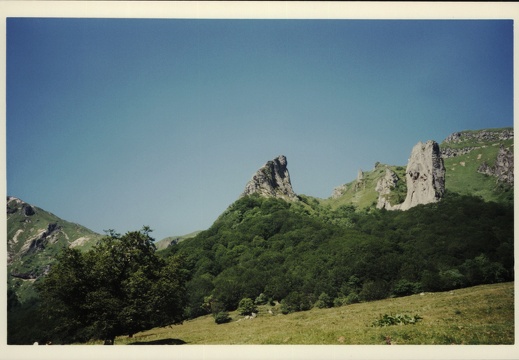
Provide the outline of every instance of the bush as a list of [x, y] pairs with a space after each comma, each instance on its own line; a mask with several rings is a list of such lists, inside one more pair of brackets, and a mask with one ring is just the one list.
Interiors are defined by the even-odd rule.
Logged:
[[281, 312], [284, 314], [292, 313], [293, 312], [309, 310], [311, 308], [311, 304], [309, 300], [305, 296], [300, 293], [296, 292], [290, 292], [281, 302]]
[[356, 293], [350, 293], [346, 298], [346, 304], [351, 304], [358, 303], [360, 302], [359, 295]]
[[346, 297], [342, 297], [344, 296], [336, 298], [333, 301], [333, 306], [336, 307], [340, 307], [346, 305]]
[[405, 296], [414, 294], [419, 293], [422, 291], [421, 283], [416, 282], [412, 282], [405, 279], [401, 279], [396, 282], [393, 287], [392, 293], [397, 296]]
[[248, 298], [244, 298], [239, 302], [238, 311], [239, 311], [241, 315], [250, 315], [254, 312], [258, 311], [252, 299]]
[[440, 277], [441, 283], [443, 290], [448, 290], [455, 289], [463, 287], [466, 281], [464, 275], [462, 275], [458, 269], [451, 269], [444, 271], [440, 271]]
[[223, 312], [219, 312], [213, 315], [215, 320], [216, 325], [217, 324], [221, 324], [230, 322], [232, 320], [228, 312], [222, 311]]
[[258, 305], [266, 305], [269, 301], [268, 297], [263, 293], [261, 293], [255, 300], [255, 304]]
[[333, 301], [331, 297], [327, 294], [323, 292], [319, 297], [317, 301], [314, 306], [322, 309], [323, 308], [329, 308], [333, 306]]
[[361, 302], [360, 301], [359, 296], [356, 292], [351, 292], [353, 293], [348, 294], [348, 296], [342, 296], [334, 299], [333, 302], [333, 306], [336, 307], [340, 307], [346, 305], [348, 305]]

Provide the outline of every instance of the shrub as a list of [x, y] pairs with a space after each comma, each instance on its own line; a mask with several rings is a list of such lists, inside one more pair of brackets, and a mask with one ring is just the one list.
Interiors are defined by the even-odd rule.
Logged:
[[241, 315], [250, 315], [254, 312], [258, 311], [252, 299], [248, 298], [244, 298], [239, 302], [238, 311], [239, 311]]
[[346, 305], [346, 297], [338, 297], [333, 300], [333, 306], [336, 307], [340, 307]]
[[281, 312], [284, 314], [292, 313], [293, 312], [309, 310], [311, 308], [311, 304], [309, 300], [305, 296], [298, 292], [290, 292], [281, 302]]
[[255, 304], [258, 305], [266, 305], [269, 301], [268, 297], [263, 293], [261, 293], [255, 300]]
[[358, 294], [353, 292], [354, 293], [350, 293], [346, 298], [346, 304], [350, 304], [359, 303], [360, 301], [359, 296]]
[[331, 297], [327, 294], [323, 292], [319, 297], [317, 301], [314, 306], [320, 308], [329, 308], [333, 306], [333, 301]]
[[464, 275], [460, 273], [459, 269], [450, 269], [445, 271], [440, 271], [440, 277], [442, 288], [445, 290], [449, 290], [463, 287], [466, 281]]
[[419, 293], [422, 291], [421, 284], [422, 283], [412, 282], [405, 279], [401, 279], [396, 282], [393, 287], [392, 293], [397, 296], [405, 296], [414, 294]]
[[212, 316], [214, 316], [215, 322], [217, 324], [221, 324], [230, 322], [232, 320], [228, 312], [223, 311], [221, 312], [216, 313]]

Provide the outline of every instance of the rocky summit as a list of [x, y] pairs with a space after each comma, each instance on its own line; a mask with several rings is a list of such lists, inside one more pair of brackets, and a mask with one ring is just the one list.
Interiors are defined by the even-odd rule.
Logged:
[[264, 197], [273, 197], [293, 201], [298, 199], [297, 194], [293, 191], [287, 166], [287, 158], [283, 155], [281, 155], [276, 158], [268, 162], [257, 171], [246, 185], [245, 189], [241, 196], [241, 197], [254, 194], [258, 194]]

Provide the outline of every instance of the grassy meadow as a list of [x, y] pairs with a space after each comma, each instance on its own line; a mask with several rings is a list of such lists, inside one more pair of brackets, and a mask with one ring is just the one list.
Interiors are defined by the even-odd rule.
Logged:
[[[217, 325], [211, 315], [200, 317], [175, 326], [154, 329], [136, 334], [132, 337], [118, 337], [115, 343], [119, 345], [126, 344], [177, 344], [200, 345], [204, 344], [243, 345], [251, 344], [258, 345], [266, 344], [349, 345], [418, 344], [437, 345], [464, 344], [468, 345], [485, 344], [490, 345], [505, 344], [514, 344], [514, 284], [510, 282], [468, 288], [445, 292], [418, 294], [410, 296], [356, 304], [327, 309], [313, 309], [308, 311], [282, 315], [278, 306], [261, 306], [257, 318], [247, 319], [235, 312], [231, 313], [232, 321], [226, 324]], [[392, 316], [400, 314], [413, 317], [417, 315], [423, 319], [414, 324], [382, 326], [372, 326], [385, 314]]]

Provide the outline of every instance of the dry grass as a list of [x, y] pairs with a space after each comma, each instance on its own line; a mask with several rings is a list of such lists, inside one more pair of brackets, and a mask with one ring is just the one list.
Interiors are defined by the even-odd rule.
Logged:
[[[269, 306], [261, 307], [259, 315], [255, 319], [247, 320], [235, 313], [231, 313], [233, 321], [227, 324], [217, 325], [211, 315], [188, 321], [181, 325], [154, 329], [137, 334], [132, 338], [122, 337], [116, 338], [116, 344], [129, 344], [133, 343], [150, 344], [194, 344], [198, 345], [221, 344], [227, 345], [242, 344], [299, 344], [318, 345], [363, 344], [367, 345], [388, 344], [514, 344], [514, 289], [513, 282], [475, 287], [440, 293], [431, 293], [351, 305], [329, 309], [318, 309], [286, 315], [276, 314], [276, 307], [273, 315], [268, 313]], [[419, 315], [424, 319], [415, 324], [381, 327], [371, 326], [382, 314], [398, 314]]]

